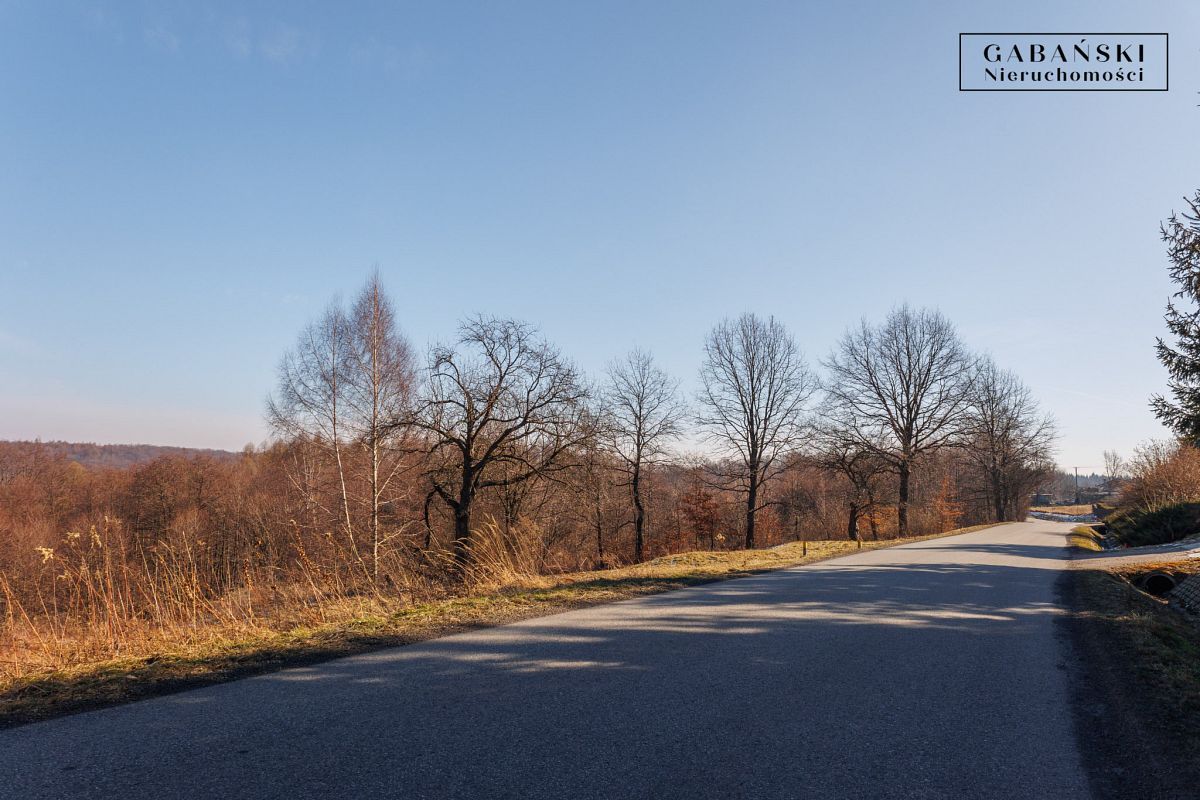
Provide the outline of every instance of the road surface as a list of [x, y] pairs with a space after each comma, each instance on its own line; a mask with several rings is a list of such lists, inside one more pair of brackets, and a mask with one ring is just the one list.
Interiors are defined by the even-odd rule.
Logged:
[[815, 565], [672, 592], [333, 661], [0, 732], [0, 798], [772, 798], [1085, 798], [1089, 793], [1071, 723], [1064, 644], [1055, 635], [1055, 581], [1064, 566], [1066, 523], [1030, 522], [864, 553]]

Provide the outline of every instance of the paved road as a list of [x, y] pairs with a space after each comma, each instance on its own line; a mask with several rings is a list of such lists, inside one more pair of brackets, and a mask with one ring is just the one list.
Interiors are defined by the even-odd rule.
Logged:
[[822, 564], [669, 593], [359, 656], [0, 732], [0, 796], [7, 798], [766, 798], [1084, 798], [1089, 794], [1072, 731], [1062, 644], [1055, 636], [1055, 581], [1063, 566], [1066, 523], [1031, 522], [857, 555]]

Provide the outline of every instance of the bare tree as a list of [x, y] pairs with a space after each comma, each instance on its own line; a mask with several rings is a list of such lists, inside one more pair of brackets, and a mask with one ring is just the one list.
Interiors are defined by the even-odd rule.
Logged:
[[1014, 373], [998, 368], [989, 357], [978, 360], [973, 378], [971, 397], [966, 413], [963, 447], [966, 458], [980, 474], [997, 521], [1011, 521], [1019, 516], [1028, 496], [1053, 469], [1051, 459], [1056, 433], [1053, 418], [1041, 413], [1029, 390]]
[[[278, 436], [293, 441], [304, 439], [330, 455], [338, 483], [340, 521], [356, 557], [376, 581], [379, 577], [382, 547], [386, 542], [380, 519], [382, 501], [403, 463], [396, 445], [407, 429], [392, 424], [409, 406], [414, 380], [413, 354], [407, 340], [397, 331], [394, 311], [384, 291], [378, 274], [373, 274], [364, 287], [348, 315], [336, 300], [326, 311], [321, 320], [305, 329], [296, 347], [285, 355], [280, 365], [278, 390], [268, 402], [268, 420]], [[370, 565], [361, 557], [355, 523], [364, 505], [370, 543]], [[310, 475], [303, 482], [311, 485]]]
[[371, 538], [373, 579], [378, 580], [382, 546], [387, 542], [381, 528], [380, 512], [384, 497], [404, 463], [399, 446], [409, 427], [393, 425], [394, 420], [404, 417], [410, 409], [415, 378], [414, 356], [408, 341], [397, 329], [394, 310], [376, 271], [367, 281], [351, 309], [348, 367], [348, 406], [352, 413], [351, 423], [356, 439], [366, 456], [369, 521]]
[[[877, 454], [884, 447], [878, 439], [867, 447], [858, 439], [861, 434], [840, 424], [836, 414], [823, 409], [814, 437], [814, 462], [824, 469], [841, 476], [847, 483], [845, 499], [848, 517], [847, 536], [851, 541], [861, 541], [859, 522], [863, 515], [874, 515], [877, 501], [879, 483], [889, 470], [889, 464]], [[873, 516], [870, 518], [873, 538], [878, 539], [878, 531]]]
[[1127, 464], [1120, 454], [1114, 450], [1104, 450], [1103, 455], [1107, 477], [1111, 479], [1118, 479], [1124, 476], [1127, 470]]
[[431, 495], [441, 499], [452, 513], [454, 525], [453, 555], [460, 570], [471, 563], [471, 514], [476, 495], [481, 489], [516, 484], [564, 467], [566, 456], [582, 435], [581, 414], [586, 393], [573, 367], [529, 325], [508, 319], [475, 317], [462, 324], [457, 345], [434, 347], [430, 354], [425, 395], [411, 421], [426, 437]]
[[635, 349], [622, 360], [609, 365], [604, 393], [607, 413], [606, 440], [611, 452], [616, 455], [624, 473], [634, 507], [634, 561], [640, 563], [644, 559], [646, 513], [642, 482], [645, 469], [660, 460], [667, 444], [678, 436], [685, 410], [679, 396], [678, 383], [655, 365], [650, 353]]
[[884, 458], [898, 475], [898, 536], [907, 536], [912, 465], [923, 455], [955, 442], [963, 431], [964, 411], [969, 400], [972, 361], [949, 321], [936, 310], [914, 310], [906, 305], [893, 310], [881, 325], [873, 326], [865, 321], [845, 334], [825, 364], [828, 371], [827, 395], [831, 406], [844, 427], [860, 445]]
[[764, 506], [762, 488], [777, 472], [783, 455], [796, 445], [803, 428], [804, 405], [815, 389], [815, 381], [797, 345], [780, 322], [771, 317], [764, 320], [748, 312], [733, 320], [725, 320], [711, 331], [705, 343], [705, 356], [700, 375], [702, 387], [698, 397], [702, 410], [697, 420], [705, 437], [723, 451], [724, 459], [715, 469], [716, 478], [727, 488], [745, 494], [745, 548], [755, 547], [755, 514]]
[[1103, 455], [1109, 491], [1116, 491], [1121, 484], [1127, 469], [1126, 463], [1117, 451], [1113, 450], [1104, 450]]
[[319, 321], [308, 326], [302, 332], [294, 349], [285, 354], [278, 369], [278, 386], [275, 394], [268, 399], [267, 419], [275, 433], [282, 438], [307, 440], [331, 456], [337, 477], [340, 503], [339, 522], [357, 560], [362, 563], [356, 541], [351, 509], [344, 449], [349, 436], [345, 419], [351, 355], [350, 323], [339, 302], [331, 303]]
[[630, 522], [618, 519], [619, 514], [614, 508], [620, 504], [613, 499], [613, 489], [619, 481], [616, 460], [609, 449], [601, 440], [611, 423], [601, 421], [605, 415], [601, 409], [591, 409], [583, 415], [583, 425], [587, 427], [575, 448], [574, 466], [567, 472], [565, 482], [570, 495], [569, 513], [594, 536], [596, 551], [595, 566], [605, 568], [610, 563], [606, 549], [605, 533], [616, 534]]

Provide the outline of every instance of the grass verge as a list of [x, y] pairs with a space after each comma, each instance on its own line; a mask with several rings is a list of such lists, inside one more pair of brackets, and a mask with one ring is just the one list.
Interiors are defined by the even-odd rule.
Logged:
[[1099, 551], [1103, 550], [1102, 541], [1103, 537], [1091, 526], [1087, 525], [1078, 525], [1072, 529], [1068, 537], [1069, 545], [1075, 548], [1092, 551]]
[[[848, 541], [795, 542], [767, 550], [686, 553], [662, 557], [640, 565], [600, 571], [530, 578], [520, 583], [419, 604], [391, 605], [384, 599], [359, 600], [342, 608], [326, 609], [326, 622], [273, 629], [216, 630], [186, 641], [161, 641], [148, 650], [120, 658], [27, 675], [0, 684], [0, 728], [240, 678], [290, 666], [304, 665], [382, 647], [401, 645], [563, 611], [825, 560], [858, 552], [860, 548]], [[861, 543], [863, 551], [958, 534], [991, 527], [982, 525], [929, 536]]]
[[1093, 513], [1093, 506], [1090, 504], [1078, 504], [1074, 505], [1050, 506], [1036, 506], [1030, 507], [1030, 511], [1034, 512], [1058, 514], [1076, 516], [1088, 515]]
[[1077, 655], [1073, 688], [1080, 745], [1097, 797], [1192, 797], [1200, 783], [1200, 728], [1195, 724], [1200, 717], [1200, 624], [1135, 586], [1140, 577], [1153, 571], [1200, 573], [1200, 563], [1143, 563], [1107, 568], [1075, 568], [1064, 573], [1064, 600], [1070, 613], [1062, 620]]

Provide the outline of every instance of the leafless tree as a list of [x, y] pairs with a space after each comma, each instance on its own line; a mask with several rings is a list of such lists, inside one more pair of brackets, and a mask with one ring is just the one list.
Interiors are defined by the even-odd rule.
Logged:
[[373, 579], [378, 580], [382, 546], [387, 542], [381, 526], [380, 512], [385, 496], [404, 464], [400, 445], [410, 428], [391, 424], [410, 410], [415, 380], [414, 356], [408, 341], [397, 329], [394, 310], [382, 286], [379, 274], [374, 272], [351, 308], [348, 356], [348, 407], [351, 412], [350, 422], [356, 439], [366, 456], [369, 521], [371, 538]]
[[1114, 450], [1104, 450], [1103, 455], [1107, 477], [1111, 479], [1119, 479], [1125, 475], [1127, 468], [1126, 462], [1118, 452]]
[[911, 473], [914, 463], [923, 455], [955, 442], [961, 435], [965, 409], [969, 400], [972, 361], [950, 322], [936, 310], [914, 310], [906, 305], [893, 310], [881, 325], [873, 326], [865, 321], [845, 334], [825, 364], [828, 372], [827, 396], [831, 407], [858, 444], [884, 458], [898, 475], [898, 536], [907, 536]]
[[336, 301], [329, 305], [321, 319], [305, 328], [294, 348], [285, 354], [278, 369], [278, 383], [276, 393], [268, 399], [267, 410], [268, 421], [275, 433], [283, 439], [307, 440], [331, 456], [335, 468], [340, 503], [339, 522], [358, 562], [362, 563], [355, 537], [344, 451], [349, 435], [345, 421], [351, 356], [350, 322], [340, 303]]
[[[878, 438], [868, 446], [863, 444], [859, 438], [864, 432], [854, 430], [843, 425], [836, 414], [824, 408], [814, 434], [813, 460], [822, 468], [841, 476], [848, 484], [845, 499], [848, 514], [847, 537], [854, 541], [861, 541], [859, 522], [864, 515], [873, 515], [878, 499], [880, 481], [889, 471], [889, 465], [879, 454], [884, 444]], [[877, 526], [870, 516], [873, 538], [878, 539]]]
[[666, 446], [680, 434], [680, 427], [685, 411], [679, 395], [678, 383], [655, 365], [650, 353], [634, 349], [622, 360], [609, 364], [604, 392], [606, 411], [605, 440], [616, 457], [626, 478], [634, 508], [634, 561], [641, 562], [644, 557], [646, 512], [642, 481], [644, 471], [664, 455]]
[[411, 422], [426, 436], [431, 496], [439, 497], [452, 513], [454, 526], [453, 553], [456, 565], [464, 569], [471, 561], [471, 512], [478, 491], [518, 483], [564, 468], [567, 456], [584, 432], [581, 420], [586, 392], [573, 367], [529, 325], [509, 319], [475, 317], [461, 324], [458, 343], [431, 349], [424, 396]]
[[970, 401], [965, 413], [964, 454], [982, 478], [997, 521], [1010, 521], [1018, 517], [1029, 495], [1054, 468], [1051, 459], [1056, 433], [1053, 418], [1041, 413], [1029, 390], [1014, 373], [998, 368], [989, 357], [978, 360], [974, 373]]
[[611, 435], [607, 433], [611, 425], [602, 409], [590, 409], [583, 417], [583, 425], [587, 427], [575, 448], [574, 466], [566, 474], [565, 482], [571, 498], [569, 512], [594, 538], [596, 549], [596, 567], [603, 568], [611, 564], [606, 546], [606, 534], [616, 534], [630, 522], [618, 518], [623, 516], [621, 505], [613, 496], [615, 488], [620, 481], [615, 458], [602, 440]]
[[803, 429], [805, 404], [815, 389], [815, 380], [796, 344], [781, 323], [771, 317], [764, 320], [748, 312], [733, 320], [725, 320], [711, 331], [705, 343], [705, 356], [700, 375], [702, 387], [698, 397], [702, 410], [697, 420], [705, 437], [722, 451], [723, 459], [714, 470], [717, 478], [726, 488], [745, 494], [745, 548], [755, 547], [755, 516], [763, 506], [763, 487], [777, 472], [783, 455], [796, 445]]
[[[357, 558], [365, 565], [367, 560], [360, 557], [354, 510], [364, 507], [370, 541], [369, 574], [378, 581], [382, 548], [386, 540], [379, 513], [386, 494], [402, 465], [396, 441], [407, 429], [391, 424], [408, 410], [415, 376], [411, 347], [396, 327], [394, 311], [377, 274], [370, 277], [348, 315], [336, 300], [319, 321], [305, 329], [296, 345], [281, 361], [277, 392], [268, 402], [268, 420], [279, 437], [292, 441], [305, 440], [330, 454], [338, 484], [341, 524]], [[312, 496], [311, 475], [305, 475], [306, 492]]]
[[1121, 484], [1127, 470], [1127, 464], [1117, 451], [1113, 450], [1104, 450], [1103, 455], [1106, 475], [1108, 480], [1109, 491], [1116, 491]]

